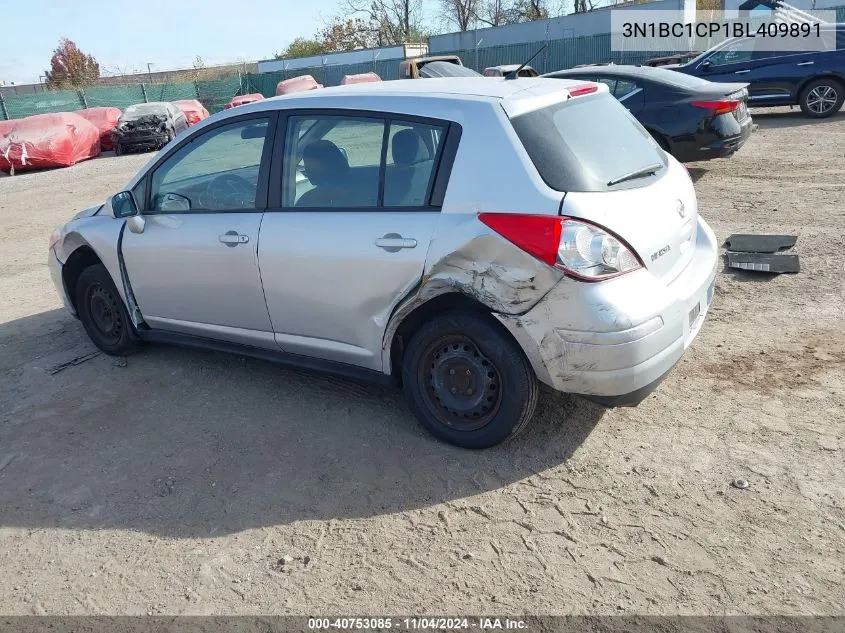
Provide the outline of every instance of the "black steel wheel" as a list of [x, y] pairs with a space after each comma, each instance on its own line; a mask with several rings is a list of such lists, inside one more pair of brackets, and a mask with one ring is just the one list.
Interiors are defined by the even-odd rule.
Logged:
[[834, 114], [840, 109], [845, 99], [845, 87], [835, 79], [829, 78], [822, 78], [813, 81], [805, 87], [801, 94], [800, 106], [804, 114], [812, 118], [825, 118]]
[[411, 339], [403, 359], [403, 384], [410, 406], [424, 427], [437, 437], [453, 444], [468, 448], [486, 448], [499, 443], [520, 432], [533, 415], [538, 391], [536, 377], [522, 351], [503, 328], [482, 314], [466, 310], [455, 310], [440, 315], [420, 328]]
[[124, 355], [136, 348], [137, 336], [122, 300], [106, 268], [101, 263], [89, 267], [82, 271], [76, 285], [76, 306], [79, 317], [87, 333], [96, 346], [104, 352], [111, 355]]
[[425, 386], [429, 404], [440, 422], [455, 429], [472, 431], [486, 426], [498, 411], [501, 400], [501, 380], [496, 367], [482, 353], [468, 336], [461, 334], [452, 334], [435, 339], [425, 350], [422, 363], [418, 367], [418, 381]]

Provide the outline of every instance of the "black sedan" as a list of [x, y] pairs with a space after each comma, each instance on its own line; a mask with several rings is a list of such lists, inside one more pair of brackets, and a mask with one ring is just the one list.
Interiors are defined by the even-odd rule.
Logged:
[[752, 133], [752, 120], [747, 107], [748, 92], [746, 83], [715, 83], [662, 68], [618, 65], [607, 65], [577, 68], [549, 73], [543, 77], [587, 80], [607, 84], [611, 92], [637, 119], [652, 135], [661, 147], [682, 162], [695, 161], [728, 156], [737, 151]]

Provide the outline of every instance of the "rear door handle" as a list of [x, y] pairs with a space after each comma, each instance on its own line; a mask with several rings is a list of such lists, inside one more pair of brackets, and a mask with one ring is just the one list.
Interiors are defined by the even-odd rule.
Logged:
[[229, 247], [234, 247], [240, 244], [249, 242], [249, 237], [246, 235], [238, 234], [237, 231], [231, 230], [219, 236], [219, 241]]
[[804, 66], [813, 65], [814, 63], [814, 61], [804, 61], [806, 62], [802, 62], [795, 64], [798, 66]]
[[412, 238], [405, 238], [399, 234], [395, 233], [389, 233], [375, 240], [375, 245], [389, 252], [397, 252], [401, 249], [415, 248], [417, 245], [417, 240]]
[[750, 69], [744, 69], [746, 70], [741, 70], [735, 71], [734, 75], [735, 74], [742, 74], [749, 73], [750, 71]]

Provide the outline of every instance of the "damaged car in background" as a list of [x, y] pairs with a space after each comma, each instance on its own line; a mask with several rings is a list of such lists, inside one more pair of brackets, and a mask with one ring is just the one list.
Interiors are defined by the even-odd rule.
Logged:
[[174, 139], [177, 135], [188, 127], [187, 119], [183, 111], [173, 104], [168, 102], [152, 102], [129, 106], [119, 118], [117, 126], [113, 132], [113, 144], [116, 156], [129, 152], [158, 150]]
[[680, 359], [701, 328], [713, 298], [718, 248], [712, 231], [699, 215], [694, 187], [685, 168], [663, 150], [603, 85], [579, 81], [518, 78], [507, 82], [471, 77], [402, 82], [372, 82], [298, 93], [233, 109], [179, 137], [102, 206], [82, 213], [52, 233], [48, 265], [60, 296], [101, 351], [123, 356], [144, 343], [171, 343], [225, 351], [401, 386], [416, 417], [435, 437], [462, 447], [485, 448], [517, 435], [533, 417], [541, 382], [561, 392], [580, 394], [609, 406], [635, 405], [648, 395]]

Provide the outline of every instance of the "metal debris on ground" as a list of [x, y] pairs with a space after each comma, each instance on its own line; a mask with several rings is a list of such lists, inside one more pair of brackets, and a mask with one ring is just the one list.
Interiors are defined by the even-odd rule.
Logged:
[[739, 478], [732, 481], [731, 485], [735, 488], [743, 490], [749, 488], [750, 484], [747, 480]]
[[750, 253], [740, 253], [726, 252], [728, 267], [750, 271], [776, 273], [796, 273], [800, 271], [799, 259], [797, 254], [788, 254]]
[[732, 252], [755, 253], [774, 253], [793, 247], [797, 241], [797, 236], [791, 235], [765, 235], [743, 234], [733, 234], [725, 240], [724, 245], [727, 250]]
[[771, 235], [733, 234], [724, 241], [726, 262], [726, 267], [755, 272], [778, 273], [796, 273], [800, 271], [799, 258], [797, 254], [779, 252], [794, 247], [798, 236], [790, 235]]
[[69, 367], [78, 365], [94, 358], [100, 355], [100, 351], [96, 351], [78, 356], [68, 361], [56, 365], [46, 370], [48, 374], [53, 375]]

